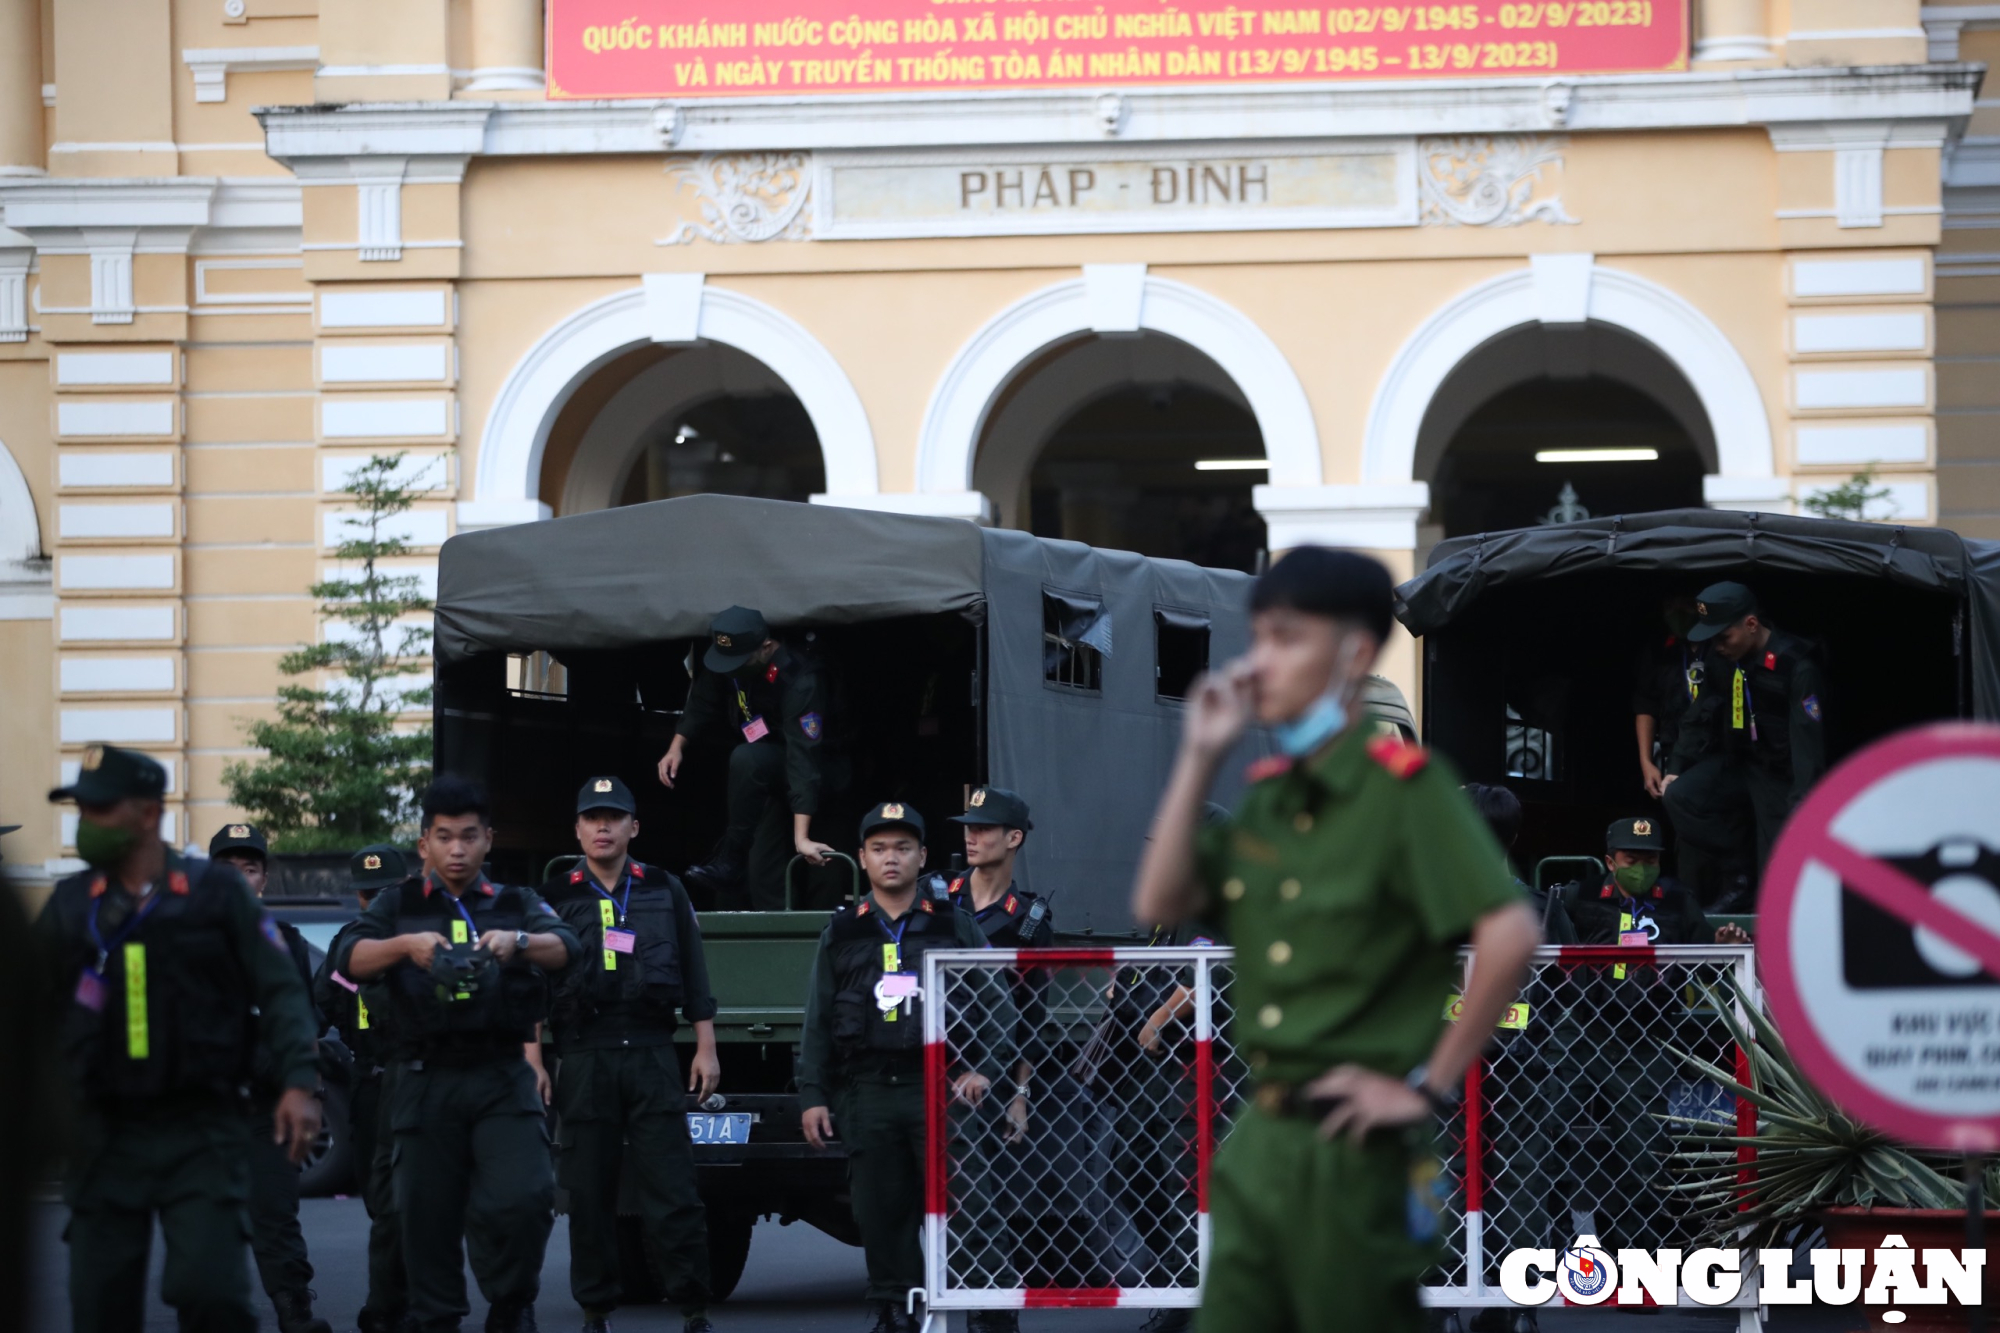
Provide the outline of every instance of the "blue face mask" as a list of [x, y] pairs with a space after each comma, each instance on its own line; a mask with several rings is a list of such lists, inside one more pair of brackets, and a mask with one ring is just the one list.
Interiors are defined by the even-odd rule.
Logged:
[[1346, 727], [1349, 716], [1336, 690], [1322, 696], [1298, 718], [1272, 727], [1274, 740], [1284, 753], [1294, 758], [1302, 758], [1312, 753]]

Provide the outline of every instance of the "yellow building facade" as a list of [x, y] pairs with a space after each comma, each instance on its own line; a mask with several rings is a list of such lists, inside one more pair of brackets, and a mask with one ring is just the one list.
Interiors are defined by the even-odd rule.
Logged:
[[[1308, 540], [1373, 550], [1407, 574], [1440, 538], [1574, 513], [1700, 505], [1781, 512], [1869, 467], [1878, 475], [1877, 517], [2000, 538], [2000, 383], [2000, 117], [1981, 96], [1982, 63], [2000, 51], [2000, 5], [1881, 0], [1695, 0], [1686, 66], [1671, 72], [1301, 84], [593, 101], [547, 99], [540, 0], [0, 0], [0, 741], [8, 874], [42, 882], [68, 865], [70, 826], [43, 799], [93, 740], [143, 747], [170, 766], [172, 836], [197, 841], [234, 814], [221, 784], [249, 719], [274, 715], [280, 655], [323, 632], [306, 587], [333, 570], [349, 472], [372, 454], [402, 452], [423, 498], [401, 527], [423, 575], [450, 534], [707, 489], [958, 518], [1238, 566]], [[1570, 464], [1577, 448], [1651, 461]], [[1407, 639], [1391, 666], [1413, 677]]]

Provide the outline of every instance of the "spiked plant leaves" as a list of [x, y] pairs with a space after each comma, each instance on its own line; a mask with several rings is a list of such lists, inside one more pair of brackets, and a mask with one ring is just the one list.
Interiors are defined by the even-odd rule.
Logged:
[[[1723, 993], [1709, 996], [1749, 1065], [1749, 1085], [1712, 1063], [1677, 1048], [1673, 1053], [1697, 1075], [1708, 1079], [1757, 1108], [1757, 1134], [1737, 1136], [1735, 1127], [1697, 1118], [1664, 1116], [1680, 1141], [1670, 1162], [1676, 1179], [1671, 1187], [1706, 1224], [1708, 1243], [1746, 1245], [1778, 1244], [1786, 1233], [1825, 1209], [1835, 1206], [1953, 1208], [1962, 1201], [1960, 1186], [1939, 1168], [1948, 1165], [1905, 1147], [1842, 1113], [1801, 1075], [1776, 1027], [1731, 976]], [[1736, 1149], [1755, 1148], [1754, 1178], [1743, 1182]]]
[[343, 850], [392, 838], [410, 819], [415, 793], [428, 778], [430, 729], [398, 727], [403, 713], [429, 707], [430, 689], [408, 679], [428, 671], [429, 627], [403, 623], [403, 617], [433, 609], [417, 578], [391, 573], [382, 562], [411, 553], [409, 543], [395, 534], [392, 520], [412, 508], [418, 489], [406, 475], [403, 454], [372, 457], [353, 471], [345, 489], [355, 502], [345, 519], [347, 537], [335, 550], [341, 573], [310, 586], [327, 629], [321, 640], [284, 655], [279, 668], [290, 677], [321, 677], [324, 688], [297, 682], [280, 687], [278, 719], [247, 722], [246, 735], [267, 757], [230, 766], [223, 776], [232, 800], [262, 825], [277, 851]]

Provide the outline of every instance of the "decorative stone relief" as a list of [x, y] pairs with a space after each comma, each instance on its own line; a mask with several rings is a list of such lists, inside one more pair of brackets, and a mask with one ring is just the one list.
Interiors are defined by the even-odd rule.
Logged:
[[1429, 137], [1418, 140], [1421, 225], [1514, 227], [1534, 220], [1556, 225], [1574, 225], [1578, 221], [1566, 213], [1559, 195], [1563, 140], [1525, 135]]
[[811, 238], [811, 218], [806, 209], [811, 190], [810, 155], [802, 152], [703, 154], [696, 157], [669, 159], [666, 173], [694, 192], [699, 204], [702, 222], [684, 221], [657, 245], [683, 245], [699, 238], [714, 244], [757, 243], [776, 240], [795, 241]]

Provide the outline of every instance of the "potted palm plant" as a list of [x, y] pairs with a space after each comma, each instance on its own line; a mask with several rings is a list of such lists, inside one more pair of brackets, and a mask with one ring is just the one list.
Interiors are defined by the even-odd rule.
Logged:
[[[1704, 1243], [1741, 1248], [1810, 1246], [1816, 1232], [1823, 1233], [1825, 1247], [1866, 1251], [1863, 1291], [1873, 1276], [1872, 1255], [1886, 1237], [1900, 1234], [1912, 1249], [1963, 1247], [1965, 1222], [1962, 1160], [1911, 1148], [1847, 1116], [1801, 1074], [1786, 1044], [1758, 1003], [1732, 977], [1713, 999], [1735, 1042], [1747, 1054], [1748, 1085], [1706, 1059], [1675, 1049], [1685, 1066], [1756, 1108], [1756, 1134], [1739, 1137], [1735, 1125], [1682, 1116], [1665, 1116], [1679, 1141], [1672, 1159], [1675, 1190], [1705, 1226]], [[1868, 1307], [1873, 1326], [1905, 1332], [1968, 1327], [1970, 1309], [1950, 1304], [1905, 1307], [1901, 1323], [1884, 1321], [1887, 1306]], [[1984, 1293], [1989, 1308], [2000, 1290], [1991, 1264], [1986, 1267]], [[2000, 1185], [2000, 1167], [1988, 1169], [1984, 1192], [1990, 1199]], [[1987, 1212], [1988, 1233], [2000, 1232], [2000, 1212]], [[1738, 1160], [1742, 1147], [1755, 1150], [1754, 1164]]]

